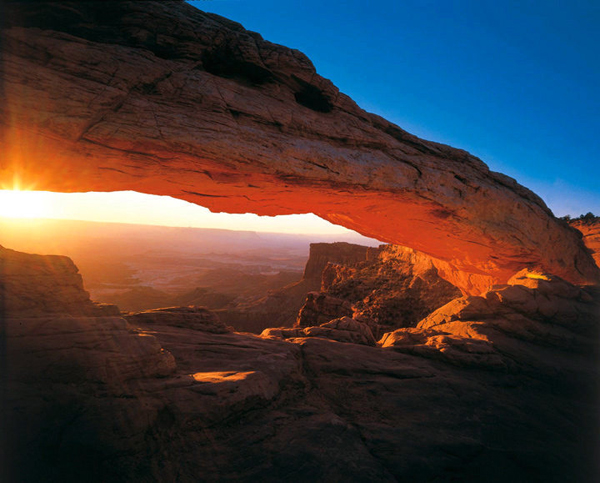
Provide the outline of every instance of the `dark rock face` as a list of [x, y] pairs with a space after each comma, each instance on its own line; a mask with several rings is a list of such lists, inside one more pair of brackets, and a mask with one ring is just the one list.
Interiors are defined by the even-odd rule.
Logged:
[[134, 325], [139, 324], [149, 325], [153, 324], [170, 325], [177, 327], [200, 330], [205, 332], [216, 333], [227, 333], [232, 331], [220, 321], [218, 316], [213, 312], [201, 307], [188, 306], [186, 307], [171, 307], [158, 309], [154, 309], [135, 313], [130, 313], [124, 316], [127, 321]]
[[21, 317], [46, 316], [50, 314], [67, 314], [77, 316], [117, 316], [121, 313], [116, 306], [95, 303], [90, 300], [89, 293], [84, 290], [82, 277], [72, 260], [63, 256], [46, 256], [27, 254], [4, 248], [0, 246], [0, 316], [12, 316], [17, 314]]
[[305, 305], [300, 310], [294, 327], [308, 327], [320, 325], [335, 319], [343, 317], [351, 317], [353, 313], [353, 309], [351, 304], [345, 300], [330, 296], [326, 294], [317, 292], [309, 292], [306, 297]]
[[160, 402], [142, 384], [169, 376], [176, 371], [175, 360], [154, 337], [134, 331], [121, 317], [89, 317], [39, 316], [32, 318], [15, 317], [2, 319], [1, 399], [0, 444], [4, 452], [0, 475], [1, 481], [111, 481], [115, 476], [119, 482], [120, 464], [124, 454], [146, 454], [151, 446], [147, 433], [160, 417]]
[[294, 338], [317, 337], [344, 342], [375, 346], [376, 342], [371, 329], [369, 325], [358, 320], [345, 316], [330, 321], [317, 326], [300, 326], [292, 328], [270, 328], [265, 330], [260, 336], [264, 338], [278, 338], [287, 339]]
[[267, 330], [263, 337], [227, 332], [206, 310], [184, 307], [133, 315], [128, 322], [118, 317], [77, 317], [56, 315], [3, 319], [2, 402], [0, 417], [3, 454], [2, 481], [389, 481], [597, 481], [600, 296], [596, 288], [580, 288], [547, 274], [523, 271], [482, 297], [461, 297], [433, 313], [414, 328], [403, 328], [386, 335], [382, 348], [374, 347], [368, 326], [354, 319], [342, 318], [316, 327]]
[[269, 215], [310, 212], [383, 241], [411, 247], [434, 257], [441, 276], [471, 295], [486, 292], [493, 283], [504, 283], [519, 269], [534, 266], [579, 284], [596, 281], [600, 273], [577, 234], [556, 220], [540, 198], [508, 177], [491, 171], [482, 161], [461, 150], [419, 139], [377, 116], [364, 112], [329, 81], [317, 75], [311, 62], [300, 52], [276, 45], [224, 18], [200, 12], [184, 2], [90, 1], [66, 2], [9, 2], [3, 7], [0, 118], [0, 139], [5, 161], [0, 168], [3, 179], [19, 178], [24, 185], [33, 185], [42, 190], [71, 191], [133, 190], [176, 197], [209, 207], [214, 211], [249, 212]]

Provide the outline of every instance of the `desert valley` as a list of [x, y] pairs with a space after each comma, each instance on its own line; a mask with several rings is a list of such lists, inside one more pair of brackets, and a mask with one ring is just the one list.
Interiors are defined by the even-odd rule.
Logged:
[[600, 474], [600, 218], [590, 214], [573, 219], [556, 217], [539, 196], [465, 151], [421, 139], [358, 106], [318, 73], [302, 53], [270, 42], [234, 22], [175, 0], [162, 2], [8, 2], [2, 27], [0, 129], [3, 179], [18, 177], [23, 185], [57, 192], [131, 190], [175, 197], [219, 211], [273, 215], [311, 212], [359, 233], [342, 237], [72, 221], [0, 219], [0, 480], [8, 482], [186, 482], [209, 481], [276, 482], [446, 482], [596, 482]]

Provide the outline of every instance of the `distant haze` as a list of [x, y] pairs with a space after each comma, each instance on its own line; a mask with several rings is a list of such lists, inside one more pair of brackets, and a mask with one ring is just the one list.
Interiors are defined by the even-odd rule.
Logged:
[[[354, 237], [358, 243], [367, 239], [346, 228], [332, 224], [312, 214], [276, 216], [260, 216], [253, 214], [240, 214], [212, 213], [206, 208], [184, 201], [165, 196], [148, 195], [130, 191], [106, 193], [89, 192], [85, 193], [18, 192], [18, 198], [14, 198], [15, 194], [8, 191], [0, 191], [0, 217], [62, 219], [167, 226], [224, 229], [228, 230], [315, 235], [338, 235], [345, 239]], [[29, 212], [24, 208], [26, 204], [31, 206]]]

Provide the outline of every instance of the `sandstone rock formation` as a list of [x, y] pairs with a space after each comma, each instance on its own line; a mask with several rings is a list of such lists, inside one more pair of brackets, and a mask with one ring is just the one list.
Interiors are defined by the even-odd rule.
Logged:
[[0, 246], [0, 316], [8, 317], [17, 314], [21, 317], [44, 316], [51, 314], [66, 314], [78, 316], [119, 316], [119, 310], [115, 305], [99, 304], [90, 301], [89, 293], [84, 290], [82, 277], [72, 260], [63, 256], [46, 256], [27, 254], [8, 249]]
[[215, 313], [202, 307], [186, 306], [188, 307], [171, 307], [126, 314], [124, 318], [134, 325], [139, 324], [159, 324], [200, 330], [212, 333], [227, 333], [232, 331], [223, 324]]
[[271, 328], [264, 330], [260, 337], [269, 338], [283, 338], [281, 339], [312, 337], [319, 337], [344, 342], [375, 346], [376, 342], [372, 332], [368, 325], [350, 317], [345, 316], [340, 318], [332, 320], [318, 326], [300, 326], [292, 328]]
[[351, 303], [342, 299], [330, 296], [324, 293], [316, 292], [308, 292], [305, 303], [299, 312], [294, 327], [308, 327], [320, 325], [338, 318], [352, 316], [353, 310]]
[[[241, 304], [234, 310], [226, 310], [218, 311], [219, 317], [226, 323], [242, 330], [258, 333], [269, 327], [291, 327], [298, 318], [298, 313], [303, 307], [307, 298], [307, 293], [321, 290], [323, 276], [323, 272], [329, 263], [342, 264], [348, 267], [367, 260], [379, 250], [364, 246], [342, 242], [334, 243], [310, 243], [309, 257], [306, 264], [302, 279], [279, 290], [270, 291], [264, 298], [250, 304]], [[334, 318], [352, 314], [352, 310], [343, 312], [335, 312], [329, 317], [317, 319], [317, 313], [304, 325], [318, 325]], [[310, 312], [308, 308], [306, 315]]]
[[379, 250], [376, 248], [342, 242], [334, 243], [311, 243], [310, 248], [309, 257], [304, 272], [303, 279], [313, 282], [309, 291], [313, 291], [321, 288], [323, 273], [328, 264], [332, 264], [350, 267], [362, 262], [370, 260], [377, 256]]
[[482, 296], [469, 296], [456, 299], [436, 311], [421, 321], [416, 328], [401, 329], [385, 334], [380, 343], [382, 347], [393, 347], [400, 350], [439, 358], [458, 365], [487, 366], [494, 369], [513, 371], [516, 363], [529, 364], [537, 357], [536, 365], [552, 367], [555, 363], [542, 351], [536, 354], [528, 350], [524, 350], [525, 342], [544, 347], [554, 347], [566, 352], [582, 353], [588, 351], [591, 347], [600, 322], [600, 309], [598, 287], [583, 289], [551, 275], [523, 270], [511, 278], [507, 285], [497, 287]]
[[570, 225], [580, 231], [583, 235], [584, 244], [592, 251], [593, 257], [599, 267], [600, 267], [600, 218], [596, 217], [597, 218], [586, 220], [574, 220], [570, 222]]
[[378, 250], [371, 250], [371, 256], [369, 260], [351, 267], [329, 265], [323, 272], [323, 289], [328, 295], [341, 298], [352, 303], [354, 315], [373, 320], [384, 329], [416, 326], [419, 321], [441, 306], [462, 295], [459, 289], [440, 277], [434, 261], [428, 256], [411, 249], [395, 245], [381, 245]]
[[[78, 317], [58, 315], [4, 318], [2, 328], [3, 355], [0, 359], [0, 440], [2, 451], [1, 481], [300, 481], [560, 481], [597, 482], [597, 462], [600, 301], [598, 288], [580, 288], [545, 273], [524, 271], [482, 297], [463, 297], [442, 307], [413, 328], [400, 329], [386, 336], [381, 347], [369, 347], [368, 327], [346, 317], [318, 327], [268, 330], [263, 337], [224, 331], [211, 314], [193, 308], [173, 308], [131, 316], [129, 323], [118, 317]], [[14, 260], [27, 265], [31, 256], [20, 256]]]
[[440, 274], [467, 293], [476, 294], [487, 290], [494, 283], [503, 283], [523, 267], [537, 267], [576, 283], [598, 280], [598, 270], [576, 234], [557, 221], [539, 197], [503, 174], [491, 172], [483, 162], [464, 151], [419, 139], [376, 115], [366, 113], [329, 81], [319, 76], [310, 61], [300, 52], [276, 45], [226, 19], [199, 11], [184, 2], [87, 1], [7, 3], [3, 11], [0, 108], [1, 179], [18, 179], [23, 186], [64, 192], [81, 191], [133, 190], [176, 197], [206, 206], [214, 211], [249, 212], [268, 215], [310, 212], [374, 238], [414, 248], [441, 260]]

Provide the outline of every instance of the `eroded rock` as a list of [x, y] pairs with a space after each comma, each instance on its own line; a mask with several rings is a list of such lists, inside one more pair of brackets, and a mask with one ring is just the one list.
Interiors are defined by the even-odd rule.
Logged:
[[466, 293], [480, 294], [524, 267], [537, 267], [578, 284], [598, 280], [599, 271], [577, 234], [556, 219], [540, 198], [508, 176], [491, 172], [483, 162], [462, 150], [419, 139], [378, 116], [364, 112], [329, 81], [317, 75], [311, 62], [301, 52], [276, 45], [224, 18], [199, 11], [184, 2], [42, 2], [9, 2], [5, 8], [2, 29], [2, 85], [0, 136], [4, 156], [0, 171], [2, 179], [20, 179], [22, 184], [42, 190], [71, 191], [134, 190], [185, 199], [217, 211], [271, 215], [310, 212], [369, 236], [416, 249], [439, 259], [440, 274]]
[[381, 326], [378, 330], [380, 334], [395, 328], [416, 326], [419, 321], [441, 306], [462, 295], [459, 289], [441, 277], [433, 259], [427, 255], [408, 248], [395, 245], [381, 245], [378, 250], [372, 250], [372, 255], [369, 260], [350, 266], [327, 266], [323, 273], [323, 291], [332, 296], [341, 298], [351, 303], [356, 317], [368, 318]]
[[304, 305], [299, 312], [294, 327], [310, 327], [317, 326], [335, 319], [343, 317], [352, 317], [353, 313], [353, 309], [351, 303], [345, 300], [320, 292], [309, 292], [306, 296], [306, 300]]
[[473, 366], [484, 366], [508, 371], [519, 370], [533, 363], [533, 359], [537, 359], [536, 364], [549, 370], [556, 370], [555, 363], [561, 364], [565, 361], [555, 362], [548, 355], [547, 350], [532, 351], [528, 344], [557, 348], [565, 352], [586, 353], [594, 344], [593, 339], [600, 323], [600, 299], [597, 289], [577, 287], [555, 276], [533, 271], [523, 270], [512, 277], [507, 285], [497, 287], [482, 296], [468, 296], [457, 299], [440, 308], [421, 321], [416, 328], [401, 329], [385, 334], [379, 343], [383, 347], [393, 347], [399, 350], [441, 359], [460, 365]]
[[332, 320], [319, 326], [287, 328], [271, 328], [264, 330], [260, 337], [269, 338], [280, 338], [285, 339], [311, 337], [317, 337], [344, 342], [375, 346], [376, 342], [370, 327], [368, 325], [350, 317], [345, 316], [338, 319]]
[[51, 314], [61, 314], [79, 316], [119, 316], [120, 312], [117, 306], [92, 302], [88, 292], [84, 290], [83, 281], [76, 266], [68, 257], [60, 256], [27, 254], [4, 248], [0, 245], [0, 313], [5, 317], [15, 316], [24, 317], [47, 316]]
[[132, 324], [153, 324], [172, 325], [176, 327], [188, 328], [213, 333], [226, 333], [231, 332], [231, 329], [221, 322], [215, 313], [203, 307], [188, 306], [184, 307], [172, 307], [148, 310], [146, 311], [126, 314], [124, 317]]
[[[421, 327], [400, 329], [388, 335], [387, 348], [369, 347], [352, 337], [369, 334], [367, 326], [346, 317], [317, 327], [290, 329], [296, 336], [279, 340], [275, 331], [264, 337], [201, 329], [207, 324], [191, 327], [175, 321], [176, 308], [139, 318], [134, 329], [119, 317], [73, 317], [55, 316], [13, 319], [2, 325], [6, 357], [1, 358], [2, 408], [3, 478], [7, 481], [215, 481], [224, 480], [247, 481], [526, 481], [533, 477], [546, 481], [597, 481], [598, 319], [590, 319], [600, 305], [600, 293], [539, 272], [524, 272], [482, 297], [464, 297], [444, 306], [424, 320]], [[564, 303], [573, 303], [578, 315], [562, 321]], [[551, 316], [544, 315], [547, 304], [557, 306]], [[179, 309], [184, 320], [192, 309]]]
[[596, 217], [592, 218], [579, 220], [574, 220], [569, 223], [570, 225], [580, 231], [583, 235], [584, 244], [590, 249], [592, 253], [597, 265], [600, 266], [600, 218]]

